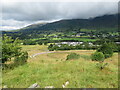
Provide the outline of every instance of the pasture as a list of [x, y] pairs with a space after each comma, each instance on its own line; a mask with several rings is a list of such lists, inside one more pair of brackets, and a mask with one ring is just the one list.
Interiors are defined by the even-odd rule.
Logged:
[[[69, 81], [69, 85], [65, 88], [118, 88], [118, 54], [116, 53], [110, 58], [109, 58], [104, 61], [108, 63], [108, 65], [102, 70], [101, 70], [95, 65], [99, 62], [95, 61], [93, 61], [90, 59], [90, 55], [94, 52], [96, 52], [93, 50], [70, 50], [66, 52], [64, 51], [61, 52], [57, 51], [54, 53], [48, 53], [36, 56], [31, 58], [29, 56], [28, 62], [27, 64], [17, 67], [12, 70], [3, 71], [3, 80], [2, 84], [3, 86], [7, 84], [8, 88], [26, 88], [35, 83], [38, 83], [40, 86], [40, 88], [44, 88], [46, 86], [53, 86], [56, 88], [62, 88], [62, 84], [66, 82], [67, 81]], [[28, 51], [29, 55], [30, 56], [37, 53], [43, 52], [47, 52], [47, 46], [41, 45], [25, 45], [27, 46], [22, 46], [23, 48], [23, 50]], [[70, 60], [66, 61], [66, 59], [67, 55], [71, 53], [72, 52], [76, 53], [80, 55], [80, 58], [75, 60]]]

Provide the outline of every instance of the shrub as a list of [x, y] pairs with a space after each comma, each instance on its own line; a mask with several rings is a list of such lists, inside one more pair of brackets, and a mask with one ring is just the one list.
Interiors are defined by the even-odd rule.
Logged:
[[44, 45], [47, 45], [48, 43], [49, 42], [44, 42]]
[[111, 57], [113, 54], [113, 50], [109, 44], [105, 43], [96, 51], [101, 52], [103, 53], [105, 58]]
[[50, 44], [48, 47], [49, 52], [50, 51], [54, 51], [54, 47], [53, 44]]
[[28, 53], [26, 52], [22, 52], [20, 56], [15, 57], [15, 61], [14, 59], [15, 64], [21, 65], [26, 63], [28, 58]]
[[42, 45], [42, 42], [38, 42], [39, 45]]
[[70, 53], [72, 54], [67, 55], [67, 59], [66, 60], [78, 59], [80, 56], [81, 55], [74, 53]]
[[101, 52], [95, 52], [95, 53], [91, 55], [91, 59], [93, 60], [100, 61], [104, 61], [104, 54]]
[[108, 64], [109, 63], [106, 63], [100, 62], [96, 64], [97, 68], [99, 68], [101, 70], [105, 68]]

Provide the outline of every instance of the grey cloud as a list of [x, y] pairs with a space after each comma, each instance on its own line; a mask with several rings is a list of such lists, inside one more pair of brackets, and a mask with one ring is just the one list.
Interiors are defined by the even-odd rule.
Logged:
[[69, 2], [70, 3], [65, 2], [57, 3], [59, 2], [54, 3], [56, 2], [51, 3], [53, 2], [46, 2], [42, 3], [41, 1], [41, 3], [37, 2], [39, 3], [33, 2], [29, 3], [23, 2], [25, 3], [19, 2], [21, 3], [16, 3], [13, 5], [3, 5], [3, 19], [13, 19], [21, 21], [33, 21], [44, 20], [61, 19], [59, 18], [63, 19], [82, 18], [86, 18], [93, 17], [106, 14], [110, 14], [117, 13], [117, 3], [109, 2], [78, 2], [73, 3]]
[[2, 12], [2, 21], [1, 19], [0, 20], [2, 23], [2, 29], [0, 26], [0, 30], [8, 28], [8, 29], [12, 29], [13, 26], [13, 29], [23, 27], [26, 25], [28, 25], [36, 22], [53, 21], [63, 19], [85, 19], [87, 18], [99, 16], [107, 14], [113, 14], [117, 13], [118, 9], [118, 3], [116, 2], [16, 2], [14, 3], [8, 3], [10, 4], [3, 3], [2, 6], [2, 11], [1, 13], [0, 11], [0, 16]]

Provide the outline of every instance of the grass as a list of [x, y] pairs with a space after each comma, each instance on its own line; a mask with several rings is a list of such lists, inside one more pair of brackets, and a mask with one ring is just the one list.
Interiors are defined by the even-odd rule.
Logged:
[[92, 30], [88, 29], [82, 29], [79, 31], [86, 32], [92, 32], [90, 31], [95, 32], [97, 30], [94, 30], [90, 29]]
[[21, 45], [21, 46], [23, 50], [28, 52], [29, 56], [34, 54], [37, 53], [48, 51], [47, 47], [49, 46], [43, 45]]
[[96, 41], [96, 39], [92, 39], [84, 38], [62, 38], [64, 39], [60, 38], [54, 38], [51, 40], [74, 40], [83, 41], [87, 42], [85, 41]]
[[[87, 42], [88, 41], [95, 41], [99, 39], [90, 39], [89, 36], [78, 36], [75, 38], [52, 38], [49, 40], [75, 40]], [[36, 38], [34, 39], [29, 39], [33, 41], [39, 40], [47, 39], [49, 38]], [[51, 34], [53, 35], [48, 35], [51, 36], [56, 34]]]
[[[29, 58], [28, 61], [28, 63], [22, 66], [16, 67], [15, 69], [6, 71], [3, 71], [3, 81], [2, 85], [6, 85], [11, 88], [26, 88], [35, 83], [38, 83], [42, 89], [43, 88], [46, 86], [53, 86], [57, 88], [62, 88], [62, 84], [66, 82], [67, 80], [71, 83], [65, 88], [117, 88], [118, 86], [118, 54], [116, 53], [114, 53], [113, 57], [109, 58], [104, 61], [108, 63], [108, 65], [103, 70], [99, 70], [96, 66], [97, 63], [99, 63], [95, 61], [91, 61], [90, 58], [89, 58], [92, 53], [96, 51], [93, 50], [70, 50], [69, 52], [53, 53], [39, 55], [33, 58]], [[31, 46], [23, 46], [23, 49], [29, 51], [27, 52], [32, 52], [32, 51], [35, 53], [39, 51], [34, 51], [32, 50], [38, 50], [42, 52], [46, 50], [46, 46], [34, 46], [29, 45]], [[72, 52], [73, 53], [75, 53], [80, 54], [80, 58], [75, 60], [66, 61], [66, 56]]]

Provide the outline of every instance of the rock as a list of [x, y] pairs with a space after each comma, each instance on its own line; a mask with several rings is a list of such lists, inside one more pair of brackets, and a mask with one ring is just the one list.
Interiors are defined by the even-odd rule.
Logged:
[[36, 88], [41, 87], [36, 83], [34, 84], [27, 88]]
[[44, 88], [54, 88], [54, 86], [47, 86]]
[[68, 80], [65, 84], [66, 87], [69, 83], [69, 82]]
[[69, 81], [66, 81], [65, 84], [62, 85], [62, 88], [65, 88], [69, 83]]
[[65, 88], [65, 85], [63, 83], [62, 88]]

